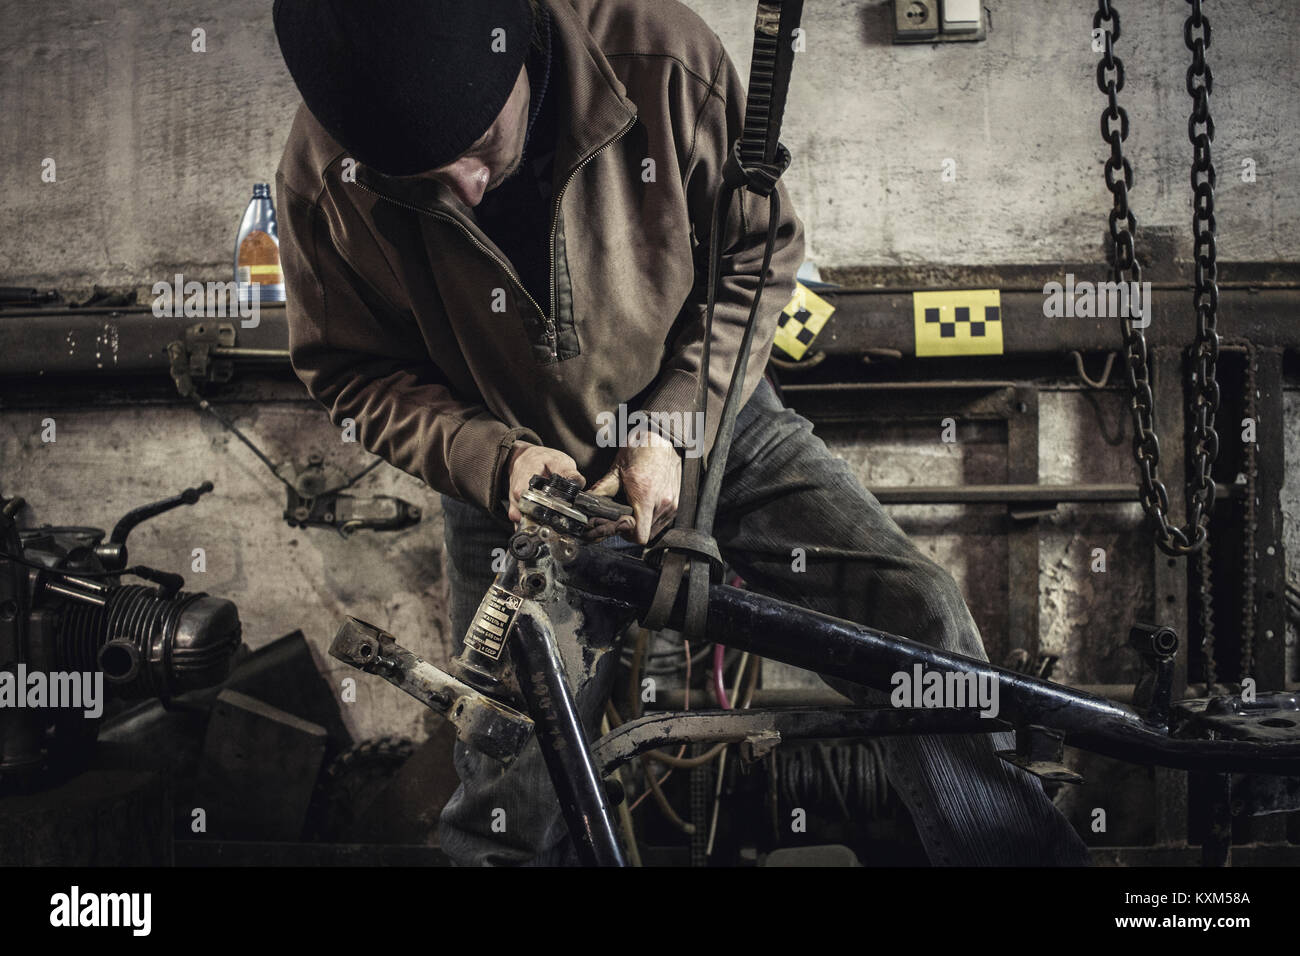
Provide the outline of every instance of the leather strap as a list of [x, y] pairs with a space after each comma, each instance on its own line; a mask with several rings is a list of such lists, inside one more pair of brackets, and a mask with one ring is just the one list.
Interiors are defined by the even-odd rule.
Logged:
[[678, 507], [673, 526], [646, 554], [647, 560], [660, 566], [660, 574], [652, 602], [641, 624], [649, 630], [662, 630], [676, 604], [684, 573], [688, 580], [687, 602], [683, 632], [688, 640], [702, 637], [706, 629], [710, 577], [720, 581], [723, 563], [712, 530], [725, 465], [743, 390], [757, 312], [776, 240], [776, 231], [780, 216], [780, 198], [774, 186], [789, 162], [789, 153], [781, 146], [779, 166], [765, 164], [750, 173], [739, 165], [739, 140], [724, 168], [723, 181], [715, 201], [709, 260], [710, 280], [696, 409], [707, 415], [707, 384], [709, 380], [709, 349], [720, 274], [723, 212], [742, 183], [749, 190], [751, 180], [758, 189], [768, 189], [769, 219], [760, 282], [754, 296], [724, 404], [721, 421], [701, 480], [701, 457], [686, 458]]
[[[769, 217], [762, 269], [735, 362], [712, 450], [707, 457], [687, 457], [683, 466], [678, 508], [673, 525], [646, 553], [646, 560], [661, 569], [654, 596], [641, 626], [654, 631], [664, 628], [675, 606], [684, 577], [688, 585], [683, 633], [688, 640], [703, 637], [706, 628], [710, 579], [720, 580], [724, 564], [712, 532], [723, 475], [742, 394], [758, 309], [773, 254], [780, 215], [779, 180], [790, 163], [790, 153], [779, 141], [781, 118], [793, 60], [787, 53], [802, 10], [802, 0], [760, 0], [756, 22], [755, 46], [751, 71], [751, 98], [746, 111], [744, 130], [734, 143], [721, 171], [721, 182], [714, 201], [709, 242], [707, 300], [695, 409], [707, 426], [710, 351], [714, 313], [721, 282], [721, 263], [726, 217], [735, 193], [742, 188], [769, 200]], [[755, 157], [747, 163], [741, 156]]]

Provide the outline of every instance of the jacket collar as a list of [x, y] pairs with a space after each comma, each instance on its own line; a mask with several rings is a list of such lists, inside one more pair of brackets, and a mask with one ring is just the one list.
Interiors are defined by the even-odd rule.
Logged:
[[[563, 66], [563, 83], [552, 87], [552, 93], [559, 93], [558, 113], [560, 126], [556, 140], [556, 182], [562, 185], [588, 157], [613, 139], [635, 119], [637, 111], [597, 43], [567, 0], [541, 0], [552, 16], [552, 43], [558, 47]], [[358, 163], [355, 172], [358, 183], [379, 195], [429, 212], [442, 213], [454, 212], [463, 217], [471, 217], [471, 210], [458, 201], [449, 189], [432, 179], [421, 177], [390, 177]]]

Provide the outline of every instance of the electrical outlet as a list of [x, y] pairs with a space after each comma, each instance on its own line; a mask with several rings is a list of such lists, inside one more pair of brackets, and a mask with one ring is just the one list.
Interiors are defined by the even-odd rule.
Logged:
[[986, 34], [982, 5], [984, 0], [893, 0], [895, 27], [893, 42], [897, 44], [976, 41], [985, 39]]
[[895, 42], [915, 42], [934, 38], [939, 34], [939, 17], [938, 0], [893, 0], [895, 16]]

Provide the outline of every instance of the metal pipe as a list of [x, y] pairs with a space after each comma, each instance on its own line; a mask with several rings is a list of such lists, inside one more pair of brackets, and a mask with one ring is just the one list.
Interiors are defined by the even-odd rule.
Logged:
[[85, 578], [64, 572], [60, 575], [65, 584], [72, 585], [90, 593], [106, 596], [112, 593], [114, 587], [103, 582]]
[[[995, 485], [915, 486], [869, 489], [882, 504], [1008, 504], [1029, 503], [1046, 504], [1076, 502], [1103, 502], [1138, 503], [1138, 492], [1136, 484], [1069, 484], [1057, 485], [1025, 484]], [[1238, 486], [1220, 483], [1216, 487], [1216, 497], [1223, 499], [1240, 496], [1242, 492]]]
[[[1041, 284], [1036, 289], [1013, 290], [1002, 284], [1000, 297], [1005, 357], [1067, 355], [1072, 351], [1110, 351], [1119, 347], [1120, 339], [1116, 318], [1081, 317], [1043, 318], [1044, 296]], [[912, 290], [842, 290], [835, 293], [834, 335], [819, 337], [815, 346], [829, 355], [846, 354], [858, 358], [869, 349], [890, 348], [909, 358], [915, 355]], [[1220, 288], [1220, 324], [1260, 346], [1300, 348], [1300, 335], [1292, 318], [1300, 309], [1300, 291], [1292, 285], [1269, 289], [1261, 285], [1257, 288]], [[1147, 331], [1148, 347], [1183, 347], [1194, 338], [1195, 313], [1184, 306], [1191, 284], [1155, 285], [1152, 306], [1156, 320]], [[980, 287], [962, 284], [955, 288]], [[1049, 277], [1059, 282], [1063, 275]]]
[[339, 628], [329, 649], [331, 656], [366, 672], [378, 675], [450, 721], [456, 729], [458, 739], [504, 765], [511, 764], [533, 735], [533, 721], [529, 717], [494, 699], [425, 661], [396, 642], [392, 635], [382, 629], [350, 616]]
[[[754, 691], [751, 707], [794, 708], [848, 708], [853, 706], [853, 701], [827, 686], [822, 688], [815, 687], [759, 688]], [[1069, 684], [1074, 689], [1122, 703], [1131, 703], [1134, 687], [1129, 684]], [[654, 712], [682, 710], [685, 705], [685, 694], [681, 689], [659, 687]], [[1289, 684], [1284, 689], [1290, 691], [1300, 690], [1300, 684]]]
[[215, 358], [228, 358], [236, 360], [261, 360], [290, 361], [290, 352], [286, 349], [227, 347], [217, 346], [210, 349], [210, 355]]
[[[143, 305], [78, 309], [5, 309], [0, 324], [0, 374], [16, 375], [169, 371], [165, 343], [174, 339], [185, 320], [152, 314], [151, 306]], [[1120, 337], [1114, 318], [1079, 318], [1043, 319], [1043, 282], [1061, 280], [1061, 267], [1035, 270], [1035, 275], [1021, 282], [1010, 267], [992, 267], [977, 285], [961, 280], [954, 288], [1001, 288], [1005, 358], [1116, 350]], [[915, 352], [912, 289], [845, 289], [833, 293], [837, 308], [832, 335], [822, 335], [815, 346], [829, 355], [850, 355], [856, 359], [871, 350], [887, 347], [909, 359]], [[1232, 273], [1244, 276], [1240, 283], [1220, 282], [1220, 317], [1237, 335], [1262, 347], [1300, 348], [1300, 333], [1292, 317], [1300, 311], [1300, 291], [1292, 278], [1279, 282], [1268, 278], [1278, 271], [1278, 263], [1259, 265], [1233, 264]], [[1148, 329], [1149, 347], [1183, 346], [1193, 337], [1195, 317], [1184, 305], [1190, 282], [1155, 283], [1154, 314], [1165, 317]], [[289, 341], [284, 305], [264, 303], [260, 306], [258, 327], [237, 329], [240, 346], [258, 349], [284, 349]], [[91, 344], [111, 325], [116, 346], [109, 362], [102, 361]], [[1083, 277], [1086, 267], [1082, 264], [1072, 270]]]
[[514, 624], [512, 647], [520, 686], [535, 724], [536, 738], [557, 793], [568, 830], [584, 866], [627, 866], [616, 832], [601, 777], [597, 773], [588, 741], [546, 615], [534, 602], [526, 600]]
[[[724, 585], [709, 587], [708, 632], [718, 641], [772, 659], [888, 692], [892, 689], [891, 676], [920, 664], [925, 671], [990, 678], [999, 684], [999, 718], [1020, 726], [1043, 725], [1065, 733], [1067, 744], [1128, 761], [1210, 772], [1300, 773], [1300, 743], [1170, 738], [1165, 727], [1150, 723], [1130, 707], [891, 634]], [[657, 571], [640, 561], [598, 548], [580, 547], [566, 567], [567, 585], [619, 600], [644, 615], [655, 590]], [[666, 626], [681, 628], [684, 600], [679, 599]]]
[[67, 582], [51, 578], [44, 581], [44, 586], [47, 591], [78, 601], [102, 607], [107, 604], [107, 598], [99, 593], [88, 592], [75, 587], [70, 586]]
[[819, 708], [769, 711], [748, 709], [670, 713], [655, 712], [621, 725], [597, 741], [592, 748], [602, 774], [607, 776], [626, 762], [649, 751], [685, 741], [702, 744], [750, 742], [758, 753], [783, 741], [884, 735], [961, 733], [970, 734], [1003, 732], [1009, 729], [1006, 723], [968, 711], [870, 708]]
[[[155, 316], [148, 306], [99, 310], [21, 312], [5, 310], [0, 325], [0, 375], [57, 375], [81, 373], [94, 376], [127, 373], [169, 373], [171, 362], [165, 345], [181, 336], [186, 325], [207, 320]], [[288, 332], [284, 306], [261, 305], [258, 325], [246, 329], [237, 315], [224, 320], [236, 325], [238, 349], [260, 353], [283, 352], [287, 358], [274, 360], [287, 363]], [[113, 347], [107, 351], [94, 344], [104, 335], [111, 335]]]
[[[757, 688], [752, 695], [751, 707], [847, 708], [854, 706], [852, 701], [829, 687], [819, 688], [796, 688]], [[687, 705], [683, 689], [658, 687], [656, 691], [656, 699], [652, 713], [681, 710]]]

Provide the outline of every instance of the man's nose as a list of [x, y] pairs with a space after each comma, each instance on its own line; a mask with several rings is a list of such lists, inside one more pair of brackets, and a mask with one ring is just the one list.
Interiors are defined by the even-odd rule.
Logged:
[[472, 208], [477, 206], [485, 193], [490, 180], [490, 171], [486, 164], [478, 160], [463, 160], [451, 165], [442, 177], [445, 185], [454, 192], [458, 199], [465, 205]]

